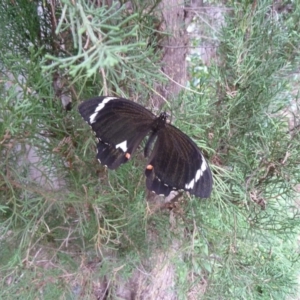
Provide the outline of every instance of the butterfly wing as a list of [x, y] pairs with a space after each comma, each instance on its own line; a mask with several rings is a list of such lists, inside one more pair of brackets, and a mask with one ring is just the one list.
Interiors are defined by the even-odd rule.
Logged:
[[158, 194], [162, 194], [166, 196], [173, 190], [184, 190], [200, 198], [208, 198], [211, 193], [213, 180], [209, 166], [196, 144], [186, 135], [178, 129], [170, 124], [166, 124], [165, 127], [158, 131], [157, 135], [157, 139], [150, 157], [145, 173], [147, 177], [146, 184], [148, 189]]
[[104, 165], [111, 169], [115, 169], [127, 161], [147, 134], [151, 128], [151, 124], [155, 118], [153, 114], [142, 106], [132, 101], [126, 99], [114, 97], [105, 97], [95, 97], [80, 104], [78, 108], [80, 113], [83, 118], [92, 128], [98, 140], [97, 147], [97, 159]]

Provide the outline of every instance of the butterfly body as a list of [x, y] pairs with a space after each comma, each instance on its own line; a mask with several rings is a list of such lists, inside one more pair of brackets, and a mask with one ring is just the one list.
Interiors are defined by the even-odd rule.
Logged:
[[167, 196], [173, 190], [185, 190], [196, 196], [203, 198], [209, 197], [212, 189], [212, 174], [206, 161], [196, 144], [186, 135], [174, 126], [166, 122], [167, 114], [163, 112], [157, 117], [151, 112], [139, 104], [123, 98], [111, 97], [102, 97], [93, 98], [80, 104], [78, 109], [83, 118], [92, 128], [98, 140], [97, 147], [97, 159], [104, 165], [111, 169], [116, 169], [122, 164], [127, 162], [145, 137], [150, 134], [144, 150], [145, 157], [150, 157], [145, 171], [147, 188], [155, 193]]

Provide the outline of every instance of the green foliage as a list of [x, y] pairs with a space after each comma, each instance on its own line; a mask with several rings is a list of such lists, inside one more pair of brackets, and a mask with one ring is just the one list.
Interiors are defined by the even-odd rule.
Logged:
[[[75, 109], [69, 112], [64, 110], [55, 88], [55, 80], [59, 75], [63, 85], [62, 90], [66, 90], [77, 99], [83, 94], [87, 97], [103, 92], [103, 85], [110, 91], [118, 91], [126, 85], [128, 89], [137, 92], [146, 99], [155, 83], [162, 79], [157, 74], [159, 53], [155, 49], [155, 39], [150, 46], [148, 39], [150, 32], [155, 33], [155, 2], [149, 7], [141, 6], [134, 15], [122, 8], [97, 8], [86, 2], [61, 2], [62, 12], [57, 28], [51, 27], [55, 25], [56, 17], [50, 4], [37, 1], [3, 1], [0, 6], [2, 28], [8, 28], [7, 32], [1, 31], [0, 54], [1, 79], [0, 100], [0, 237], [1, 298], [7, 298], [11, 295], [32, 298], [41, 293], [45, 298], [62, 297], [74, 298], [74, 294], [93, 294], [95, 289], [92, 272], [86, 272], [88, 264], [100, 258], [101, 276], [116, 276], [115, 268], [127, 277], [152, 245], [148, 243], [145, 226], [147, 222], [144, 181], [139, 168], [130, 163], [119, 173], [108, 172], [95, 162], [95, 143], [93, 137]], [[41, 38], [56, 30], [56, 35], [42, 42]], [[31, 18], [24, 19], [24, 12], [32, 11]], [[130, 261], [125, 268], [120, 268], [129, 257]], [[93, 38], [102, 34], [101, 43]], [[118, 259], [111, 259], [116, 253], [120, 253]], [[56, 44], [60, 37], [63, 46]], [[113, 69], [109, 59], [113, 59]], [[75, 276], [73, 272], [84, 275]], [[88, 46], [84, 50], [83, 43]], [[56, 14], [60, 13], [57, 6]]]
[[[297, 271], [299, 267], [296, 238], [299, 231], [299, 212], [296, 202], [295, 185], [300, 182], [299, 157], [299, 112], [295, 74], [299, 57], [297, 50], [298, 9], [288, 14], [272, 14], [270, 2], [258, 0], [256, 6], [244, 1], [232, 9], [218, 35], [218, 59], [216, 65], [204, 66], [198, 56], [193, 56], [190, 63], [191, 80], [188, 88], [172, 105], [174, 117], [172, 122], [196, 141], [210, 161], [214, 176], [213, 194], [210, 200], [183, 199], [171, 213], [152, 207], [152, 202], [146, 203], [143, 171], [145, 162], [139, 149], [134, 159], [116, 172], [108, 171], [95, 162], [95, 144], [93, 135], [75, 110], [65, 111], [53, 83], [58, 75], [62, 80], [65, 88], [75, 100], [106, 92], [130, 96], [139, 95], [144, 105], [155, 85], [163, 79], [157, 75], [159, 52], [156, 46], [160, 38], [157, 31], [160, 15], [155, 13], [158, 2], [132, 1], [134, 14], [124, 6], [96, 7], [87, 1], [61, 1], [54, 14], [49, 2], [6, 0], [0, 6], [1, 26], [10, 30], [0, 32], [1, 85], [0, 94], [0, 238], [1, 298], [22, 297], [64, 298], [93, 297], [100, 290], [99, 281], [109, 282], [109, 291], [104, 287], [99, 297], [105, 292], [113, 299], [117, 297], [118, 279], [129, 280], [136, 270], [146, 274], [151, 274], [156, 254], [163, 252], [175, 268], [176, 285], [165, 289], [175, 290], [179, 299], [195, 298], [214, 299], [283, 299], [297, 291]], [[38, 14], [38, 4], [43, 14]], [[26, 18], [29, 11], [33, 18]]]
[[[147, 87], [151, 87], [154, 80], [162, 80], [162, 78], [157, 72], [156, 63], [159, 56], [155, 55], [156, 40], [155, 35], [155, 23], [157, 21], [153, 14], [149, 14], [141, 8], [147, 9], [144, 4], [139, 10], [137, 4], [135, 14], [127, 10], [125, 5], [119, 7], [119, 2], [114, 2], [111, 7], [104, 6], [96, 7], [91, 5], [85, 1], [80, 1], [73, 5], [72, 1], [65, 1], [62, 10], [62, 15], [56, 29], [56, 33], [62, 40], [67, 33], [68, 35], [68, 45], [71, 50], [67, 52], [48, 54], [45, 56], [46, 60], [43, 69], [53, 71], [59, 68], [65, 73], [72, 76], [75, 82], [84, 77], [85, 85], [91, 76], [93, 79], [93, 86], [98, 81], [98, 93], [107, 93], [107, 88], [114, 91], [118, 94], [133, 90], [140, 93]], [[150, 12], [154, 9], [157, 3], [155, 3], [147, 8]], [[149, 45], [149, 37], [151, 34], [155, 36]]]
[[[1, 1], [0, 8], [1, 14], [2, 16], [0, 22], [3, 29], [0, 33], [1, 47], [5, 53], [9, 52], [16, 52], [23, 55], [28, 55], [28, 49], [34, 46], [36, 51], [49, 39], [49, 35], [46, 29], [49, 25], [49, 19], [45, 13], [42, 19], [38, 14], [37, 8], [38, 4], [41, 12], [45, 10], [43, 5], [39, 5], [40, 1], [35, 0], [35, 1], [20, 0], [12, 2], [4, 0], [5, 1]], [[45, 28], [41, 32], [40, 28]]]
[[[189, 232], [193, 232], [190, 244], [192, 246], [186, 262], [193, 275], [199, 274], [199, 267], [204, 278], [201, 282], [209, 282], [203, 299], [283, 299], [296, 293], [299, 259], [297, 252], [297, 235], [299, 231], [299, 211], [296, 200], [299, 194], [295, 193], [296, 185], [300, 182], [299, 157], [299, 101], [294, 90], [298, 82], [289, 75], [297, 70], [298, 57], [294, 50], [298, 46], [294, 37], [287, 28], [289, 21], [300, 14], [296, 11], [289, 15], [278, 15], [276, 20], [268, 1], [259, 1], [256, 6], [250, 5], [238, 6], [226, 17], [226, 23], [219, 34], [218, 61], [216, 65], [209, 68], [199, 66], [200, 62], [196, 55], [192, 58], [190, 66], [193, 77], [190, 85], [203, 95], [201, 103], [207, 102], [209, 117], [201, 114], [203, 128], [208, 124], [207, 133], [210, 137], [210, 147], [215, 150], [211, 160], [218, 166], [211, 166], [216, 171], [213, 201], [209, 205], [202, 203], [189, 211], [194, 213], [191, 218], [197, 220], [190, 227]], [[199, 110], [194, 109], [194, 114], [201, 113], [203, 108], [199, 105]], [[202, 248], [208, 245], [208, 251]], [[200, 282], [195, 281], [195, 286]]]

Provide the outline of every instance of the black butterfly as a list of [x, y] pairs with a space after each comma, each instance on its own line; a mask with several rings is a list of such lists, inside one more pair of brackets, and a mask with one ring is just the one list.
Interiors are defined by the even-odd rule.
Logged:
[[[166, 196], [173, 190], [183, 190], [202, 198], [208, 198], [211, 193], [213, 180], [209, 166], [196, 144], [186, 135], [174, 126], [166, 123], [167, 116], [165, 112], [161, 113], [158, 117], [142, 106], [127, 99], [114, 97], [102, 97], [93, 98], [84, 102], [79, 105], [79, 111], [84, 120], [91, 126], [98, 140], [97, 147], [97, 158], [101, 164], [105, 165], [110, 169], [116, 169], [122, 164], [128, 161], [146, 135], [150, 133], [149, 137], [144, 150], [145, 157], [148, 157], [151, 151], [148, 164], [145, 171], [147, 188], [157, 194], [162, 194]], [[154, 141], [155, 143], [152, 152], [150, 147]]]

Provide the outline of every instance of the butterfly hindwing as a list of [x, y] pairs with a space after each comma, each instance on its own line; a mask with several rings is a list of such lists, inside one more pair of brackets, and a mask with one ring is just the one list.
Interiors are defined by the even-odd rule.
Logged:
[[184, 190], [199, 197], [204, 198], [209, 197], [212, 189], [212, 174], [206, 161], [196, 144], [186, 135], [174, 126], [166, 124], [164, 128], [159, 131], [157, 135], [157, 139], [149, 160], [145, 173], [147, 177], [146, 184], [148, 189], [158, 194], [168, 195], [173, 190]]
[[150, 130], [150, 126], [155, 117], [152, 113], [140, 105], [126, 99], [113, 97], [96, 97], [80, 104], [78, 109], [84, 119], [92, 128], [98, 140], [97, 147], [97, 158], [101, 163], [111, 169], [115, 169], [127, 161], [134, 152], [143, 139]]

